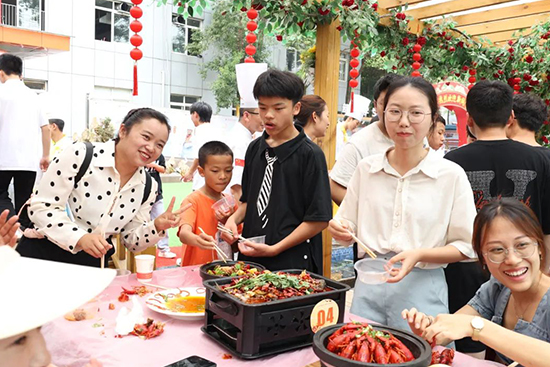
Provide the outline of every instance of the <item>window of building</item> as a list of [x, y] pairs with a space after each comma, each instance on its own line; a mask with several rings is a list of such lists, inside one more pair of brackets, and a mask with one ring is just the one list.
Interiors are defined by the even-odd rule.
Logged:
[[192, 42], [192, 35], [195, 31], [200, 30], [202, 24], [202, 20], [196, 18], [188, 17], [186, 20], [183, 15], [175, 13], [172, 16], [172, 48], [173, 52], [181, 53], [186, 55], [199, 56], [192, 53], [187, 50], [187, 46]]
[[47, 90], [47, 81], [43, 80], [34, 79], [24, 78], [24, 84], [31, 89], [37, 92], [38, 93], [46, 92]]
[[199, 101], [201, 97], [193, 96], [189, 96], [177, 94], [171, 94], [170, 99], [170, 108], [176, 109], [180, 109], [184, 110], [189, 111], [192, 104]]
[[287, 70], [293, 72], [295, 72], [301, 67], [302, 63], [300, 59], [300, 55], [298, 51], [296, 49], [292, 48], [287, 48], [286, 53], [286, 58]]
[[132, 6], [131, 3], [123, 1], [95, 0], [95, 39], [100, 41], [128, 43], [129, 41], [129, 32], [130, 16], [129, 11]]
[[344, 82], [348, 81], [347, 80], [348, 68], [348, 62], [347, 58], [341, 58], [339, 62], [339, 81]]
[[29, 29], [45, 31], [45, 0], [0, 0], [0, 24]]

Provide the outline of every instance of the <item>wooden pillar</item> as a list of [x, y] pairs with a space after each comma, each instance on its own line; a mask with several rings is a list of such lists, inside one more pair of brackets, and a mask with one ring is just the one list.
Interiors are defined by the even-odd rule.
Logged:
[[[323, 141], [323, 147], [329, 170], [331, 170], [335, 162], [336, 137], [338, 105], [339, 77], [340, 48], [341, 40], [340, 32], [337, 28], [340, 23], [339, 19], [330, 24], [317, 25], [316, 54], [314, 89], [314, 93], [318, 95], [326, 101], [329, 110], [330, 118], [330, 124], [328, 132]], [[323, 272], [325, 276], [330, 277], [331, 272], [332, 239], [327, 229], [323, 233], [323, 259], [324, 267]]]

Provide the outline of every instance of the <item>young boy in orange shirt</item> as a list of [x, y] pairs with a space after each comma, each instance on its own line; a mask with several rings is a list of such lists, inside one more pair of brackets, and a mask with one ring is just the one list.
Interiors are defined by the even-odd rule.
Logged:
[[213, 204], [224, 197], [223, 192], [231, 180], [233, 167], [233, 153], [227, 145], [218, 141], [214, 141], [204, 144], [199, 151], [199, 165], [198, 170], [200, 175], [205, 178], [205, 185], [195, 191], [185, 198], [183, 206], [189, 203], [193, 205], [181, 216], [181, 224], [177, 234], [183, 245], [182, 266], [203, 264], [217, 259], [217, 255], [213, 245], [216, 241], [217, 226], [218, 222], [225, 223], [226, 219], [234, 212], [236, 207], [224, 213], [216, 212], [211, 208]]

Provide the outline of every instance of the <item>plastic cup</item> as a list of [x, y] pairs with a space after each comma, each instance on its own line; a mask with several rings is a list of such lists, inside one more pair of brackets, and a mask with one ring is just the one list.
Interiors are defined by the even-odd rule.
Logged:
[[173, 269], [167, 269], [157, 273], [157, 278], [160, 284], [166, 287], [177, 288], [182, 286], [185, 280], [186, 271], [179, 268], [175, 268]]
[[224, 213], [228, 212], [234, 208], [235, 204], [235, 199], [231, 196], [224, 196], [224, 197], [213, 204], [211, 208], [216, 212], [217, 211]]
[[149, 283], [152, 279], [154, 267], [155, 256], [146, 254], [144, 255], [139, 255], [135, 256], [136, 266], [137, 277], [138, 281], [144, 283]]
[[128, 281], [129, 276], [131, 273], [131, 271], [126, 269], [116, 269], [116, 280], [122, 281], [124, 282]]
[[[266, 236], [264, 235], [260, 236], [251, 237], [247, 238], [247, 240], [252, 242], [261, 244], [265, 244], [265, 240]], [[244, 246], [246, 250], [250, 249], [250, 247], [243, 244], [242, 246]]]
[[[354, 267], [357, 272], [357, 276], [360, 281], [364, 283], [373, 285], [386, 283], [390, 276], [390, 275], [386, 269], [388, 265], [388, 261], [384, 259], [378, 259], [366, 258], [359, 261], [355, 263]], [[400, 267], [400, 264], [394, 264], [392, 268], [396, 268]]]

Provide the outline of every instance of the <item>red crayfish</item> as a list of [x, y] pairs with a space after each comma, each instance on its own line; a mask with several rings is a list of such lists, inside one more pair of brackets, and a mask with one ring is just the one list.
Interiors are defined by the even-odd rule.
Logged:
[[432, 354], [431, 364], [443, 364], [451, 366], [453, 361], [455, 352], [453, 349], [448, 349], [448, 348], [439, 352], [437, 351], [433, 351]]
[[132, 295], [136, 294], [142, 297], [146, 294], [151, 292], [151, 290], [150, 290], [144, 286], [135, 286], [134, 285], [133, 290], [129, 290], [123, 287], [122, 288], [121, 294], [119, 295], [118, 300], [120, 302], [126, 302], [130, 300], [129, 296]]
[[139, 337], [145, 339], [150, 339], [160, 335], [164, 332], [164, 327], [165, 323], [156, 322], [152, 319], [148, 318], [146, 324], [136, 324], [131, 334]]
[[353, 322], [345, 325], [328, 337], [329, 341], [327, 345], [328, 350], [342, 357], [363, 362], [371, 362], [381, 364], [392, 364], [408, 362], [415, 359], [410, 350], [398, 339], [390, 333], [373, 329], [370, 325], [366, 323]]

